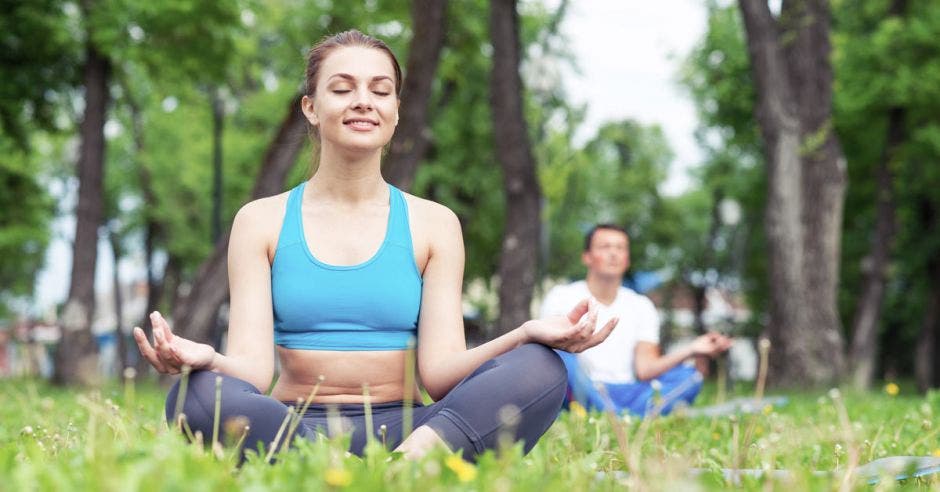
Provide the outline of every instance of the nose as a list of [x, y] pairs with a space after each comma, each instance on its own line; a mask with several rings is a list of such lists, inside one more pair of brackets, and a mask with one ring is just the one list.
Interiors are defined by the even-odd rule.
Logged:
[[367, 89], [359, 89], [355, 91], [356, 96], [353, 107], [354, 109], [363, 110], [371, 110], [373, 107], [371, 92]]

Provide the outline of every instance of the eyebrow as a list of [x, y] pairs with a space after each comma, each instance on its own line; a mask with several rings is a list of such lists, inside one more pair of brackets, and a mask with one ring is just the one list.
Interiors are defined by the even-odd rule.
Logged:
[[[354, 81], [357, 79], [354, 76], [346, 73], [338, 73], [330, 76], [328, 80], [332, 80], [332, 79], [337, 77], [348, 80]], [[385, 80], [392, 81], [391, 77], [384, 75], [380, 75], [372, 77], [371, 81], [374, 82]]]

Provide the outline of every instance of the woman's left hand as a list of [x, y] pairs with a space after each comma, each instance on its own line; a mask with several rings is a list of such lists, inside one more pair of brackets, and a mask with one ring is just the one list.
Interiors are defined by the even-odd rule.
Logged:
[[602, 342], [612, 331], [619, 321], [617, 317], [612, 318], [602, 329], [595, 331], [595, 326], [597, 321], [598, 303], [590, 299], [585, 299], [580, 302], [565, 316], [554, 316], [542, 319], [528, 321], [522, 327], [529, 340], [546, 345], [550, 347], [574, 353], [581, 352]]

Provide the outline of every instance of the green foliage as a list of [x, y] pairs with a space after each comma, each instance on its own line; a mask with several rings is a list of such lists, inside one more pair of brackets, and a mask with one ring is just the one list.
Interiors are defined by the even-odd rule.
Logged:
[[40, 185], [35, 159], [18, 148], [10, 141], [0, 137], [0, 154], [5, 156], [0, 162], [0, 258], [5, 258], [0, 263], [0, 319], [10, 313], [7, 303], [12, 296], [27, 296], [32, 294], [34, 274], [43, 263], [45, 253], [51, 234], [50, 225], [55, 210], [53, 201], [46, 190]]
[[71, 37], [78, 23], [63, 1], [43, 0], [34, 2], [5, 2], [0, 20], [0, 94], [0, 257], [7, 259], [0, 263], [0, 318], [10, 315], [12, 298], [31, 296], [36, 271], [42, 266], [46, 249], [51, 237], [51, 224], [55, 211], [55, 204], [40, 180], [53, 174], [59, 164], [63, 147], [58, 131], [67, 129], [73, 95], [69, 90], [78, 80], [78, 58], [82, 46]]
[[27, 2], [4, 2], [0, 19], [0, 87], [0, 131], [22, 151], [27, 150], [30, 140], [30, 132], [37, 128], [47, 130], [58, 129], [56, 115], [61, 112], [61, 106], [68, 106], [69, 95], [67, 89], [74, 86], [78, 79], [78, 61], [82, 43], [72, 37], [76, 22], [75, 16], [67, 15], [66, 3], [58, 0], [38, 0]]
[[[940, 255], [940, 227], [936, 226], [940, 200], [940, 174], [934, 164], [940, 156], [938, 91], [940, 86], [940, 52], [935, 40], [940, 34], [940, 5], [926, 1], [908, 2], [905, 16], [888, 16], [891, 2], [884, 0], [834, 3], [833, 45], [835, 125], [848, 163], [849, 185], [846, 197], [840, 272], [839, 306], [844, 326], [850, 327], [861, 291], [863, 276], [874, 233], [877, 186], [875, 168], [886, 156], [888, 115], [892, 108], [904, 109], [903, 141], [891, 162], [898, 228], [893, 251], [882, 319], [885, 367], [897, 371], [910, 371], [909, 347], [915, 342], [928, 301], [928, 290], [938, 281], [928, 273], [929, 262]], [[768, 291], [762, 229], [765, 186], [756, 123], [752, 115], [755, 101], [743, 31], [736, 6], [720, 7], [710, 4], [707, 34], [686, 61], [682, 79], [695, 99], [703, 126], [699, 138], [714, 160], [730, 160], [733, 166], [724, 170], [731, 182], [717, 185], [743, 205], [744, 263], [742, 283], [753, 311], [760, 313], [766, 304]], [[702, 183], [713, 189], [716, 184]]]
[[[682, 84], [691, 92], [701, 124], [696, 136], [706, 153], [706, 160], [699, 172], [699, 184], [713, 199], [717, 197], [732, 200], [741, 206], [741, 220], [735, 227], [721, 231], [730, 250], [715, 251], [692, 234], [685, 238], [678, 264], [696, 270], [715, 269], [739, 284], [745, 294], [750, 309], [756, 315], [748, 332], [761, 332], [760, 314], [765, 312], [769, 296], [765, 240], [763, 229], [766, 183], [760, 137], [754, 114], [756, 99], [742, 22], [736, 5], [718, 6], [716, 2], [708, 2], [708, 26], [703, 38], [687, 57], [681, 71]], [[695, 231], [704, 231], [700, 223]], [[702, 264], [707, 257], [710, 264]]]
[[459, 218], [463, 229], [467, 260], [465, 278], [488, 280], [496, 271], [502, 238], [504, 201], [501, 169], [493, 152], [491, 116], [489, 106], [489, 85], [490, 61], [487, 52], [489, 48], [488, 3], [478, 0], [463, 2], [451, 2], [448, 6], [447, 18], [448, 26], [431, 103], [431, 130], [433, 135], [429, 154], [418, 168], [412, 190], [415, 194], [443, 204], [451, 208]]
[[[853, 452], [861, 464], [889, 455], [929, 455], [937, 453], [937, 406], [940, 394], [917, 397], [903, 387], [898, 397], [880, 393], [850, 393], [835, 399], [817, 394], [794, 394], [787, 405], [733, 418], [686, 418], [678, 415], [646, 421], [623, 419], [596, 413], [563, 412], [529, 455], [522, 457], [519, 445], [483, 455], [473, 466], [440, 449], [413, 463], [375, 444], [362, 459], [345, 453], [348, 438], [298, 442], [295, 450], [277, 456], [277, 463], [269, 466], [256, 456], [236, 469], [233, 447], [224, 448], [219, 456], [185, 440], [163, 422], [163, 391], [149, 385], [132, 384], [87, 392], [62, 391], [31, 380], [13, 380], [0, 388], [0, 475], [9, 490], [141, 490], [276, 490], [300, 487], [315, 490], [596, 490], [622, 490], [625, 485], [640, 490], [688, 488], [723, 491], [732, 486], [716, 472], [693, 478], [684, 472], [689, 466], [713, 470], [727, 468], [789, 469], [795, 475], [791, 481], [744, 480], [738, 487], [747, 490], [785, 487], [797, 490], [823, 490], [837, 487], [843, 476], [838, 471], [831, 477], [815, 477], [812, 470], [843, 470]], [[906, 486], [937, 487], [936, 479], [914, 481]], [[849, 421], [844, 425], [838, 414], [843, 402]], [[710, 387], [699, 400], [711, 402], [715, 395]], [[869, 485], [856, 482], [852, 489], [869, 490]]]
[[209, 82], [221, 80], [224, 75], [227, 62], [232, 54], [235, 40], [240, 35], [239, 2], [235, 0], [207, 2], [195, 0], [178, 0], [163, 2], [139, 2], [132, 0], [102, 0], [86, 12], [86, 21], [92, 43], [116, 64], [138, 63], [165, 80]]
[[940, 82], [940, 50], [935, 41], [940, 33], [940, 7], [934, 2], [907, 2], [907, 10], [899, 15], [889, 15], [889, 1], [860, 2], [861, 7], [838, 10], [835, 65], [838, 87], [836, 94], [836, 124], [847, 159], [851, 185], [847, 193], [840, 301], [844, 323], [849, 323], [856, 308], [869, 250], [873, 240], [877, 194], [876, 168], [887, 156], [889, 111], [902, 110], [905, 116], [900, 129], [901, 140], [888, 165], [892, 173], [897, 226], [882, 320], [883, 337], [890, 345], [885, 364], [897, 370], [909, 370], [910, 358], [906, 349], [914, 344], [929, 302], [928, 292], [938, 281], [929, 274], [930, 262], [940, 255], [940, 173], [934, 164], [940, 157], [940, 125], [937, 87]]
[[[116, 111], [126, 132], [109, 144], [119, 149], [109, 163], [109, 168], [130, 164], [129, 172], [111, 174], [109, 188], [125, 195], [140, 197], [139, 167], [147, 170], [157, 202], [148, 204], [139, 199], [134, 210], [120, 212], [129, 218], [128, 222], [140, 227], [146, 216], [160, 224], [162, 234], [156, 243], [182, 266], [184, 278], [191, 278], [214, 247], [210, 237], [212, 185], [212, 131], [211, 92], [219, 89], [225, 111], [223, 127], [223, 183], [222, 224], [230, 224], [237, 210], [248, 201], [265, 153], [288, 109], [287, 105], [303, 82], [306, 50], [325, 35], [354, 27], [383, 31], [393, 48], [406, 44], [406, 26], [395, 19], [408, 18], [404, 1], [308, 5], [304, 2], [286, 0], [277, 2], [231, 2], [213, 6], [184, 3], [173, 5], [157, 19], [149, 6], [119, 12], [136, 20], [145, 33], [176, 35], [177, 43], [162, 51], [130, 47], [114, 52], [125, 58], [124, 83], [129, 103], [136, 98], [143, 121], [143, 149], [135, 149], [130, 111]], [[213, 18], [211, 45], [203, 49], [205, 42], [197, 39], [201, 27], [185, 28], [164, 23], [176, 15], [196, 15]], [[285, 188], [309, 177], [311, 156], [309, 147], [302, 152]], [[185, 52], [190, 52], [191, 64], [175, 63]], [[357, 19], [370, 18], [368, 25], [358, 25]], [[221, 9], [217, 16], [206, 10]]]
[[550, 274], [569, 277], [584, 275], [580, 261], [584, 234], [596, 223], [613, 223], [623, 225], [631, 235], [631, 262], [634, 269], [645, 270], [662, 268], [666, 263], [660, 247], [669, 234], [669, 225], [660, 220], [664, 205], [657, 187], [664, 181], [672, 153], [660, 129], [654, 126], [650, 127], [628, 121], [606, 123], [582, 149], [572, 148], [569, 135], [558, 133], [550, 136], [539, 153], [543, 159], [539, 174], [546, 200], [545, 214], [551, 246], [547, 269]]
[[[698, 136], [701, 144], [712, 150], [726, 147], [735, 149], [738, 159], [750, 158], [759, 159], [761, 155], [758, 128], [754, 119], [754, 107], [756, 103], [756, 93], [751, 79], [750, 66], [742, 22], [736, 5], [721, 7], [709, 1], [707, 30], [703, 38], [687, 57], [680, 73], [682, 82], [690, 92], [695, 102], [702, 129]], [[709, 135], [706, 129], [717, 134]]]

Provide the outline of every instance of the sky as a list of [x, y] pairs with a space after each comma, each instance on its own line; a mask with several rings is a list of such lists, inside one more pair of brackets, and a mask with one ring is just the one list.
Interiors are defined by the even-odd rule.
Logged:
[[[631, 118], [645, 124], [656, 124], [661, 127], [675, 155], [668, 178], [661, 191], [670, 195], [678, 194], [689, 187], [688, 170], [701, 162], [702, 154], [693, 137], [697, 119], [690, 97], [677, 83], [680, 61], [701, 37], [706, 27], [706, 12], [703, 2], [695, 0], [662, 0], [651, 2], [636, 0], [571, 0], [560, 30], [568, 37], [580, 73], [565, 69], [562, 74], [567, 93], [574, 104], [587, 104], [587, 116], [578, 138], [587, 140], [603, 122]], [[47, 252], [46, 266], [38, 275], [33, 313], [39, 314], [66, 298], [71, 264], [70, 238], [74, 235], [74, 217], [61, 217], [53, 225], [55, 238]], [[113, 259], [107, 243], [102, 240], [99, 245], [96, 285], [98, 290], [110, 290], [112, 283]], [[120, 275], [124, 283], [145, 277], [143, 257], [138, 253], [120, 264]], [[544, 0], [549, 7], [556, 7], [560, 0]]]
[[703, 2], [696, 0], [660, 0], [653, 2], [634, 0], [571, 0], [568, 14], [560, 27], [571, 43], [581, 74], [565, 73], [564, 77], [567, 93], [571, 99], [589, 105], [585, 129], [587, 139], [603, 122], [631, 118], [643, 123], [660, 125], [675, 155], [668, 179], [661, 191], [670, 195], [678, 194], [689, 187], [687, 169], [700, 163], [702, 154], [693, 137], [697, 118], [690, 96], [678, 84], [678, 71], [682, 59], [702, 36], [706, 27], [707, 13]]

